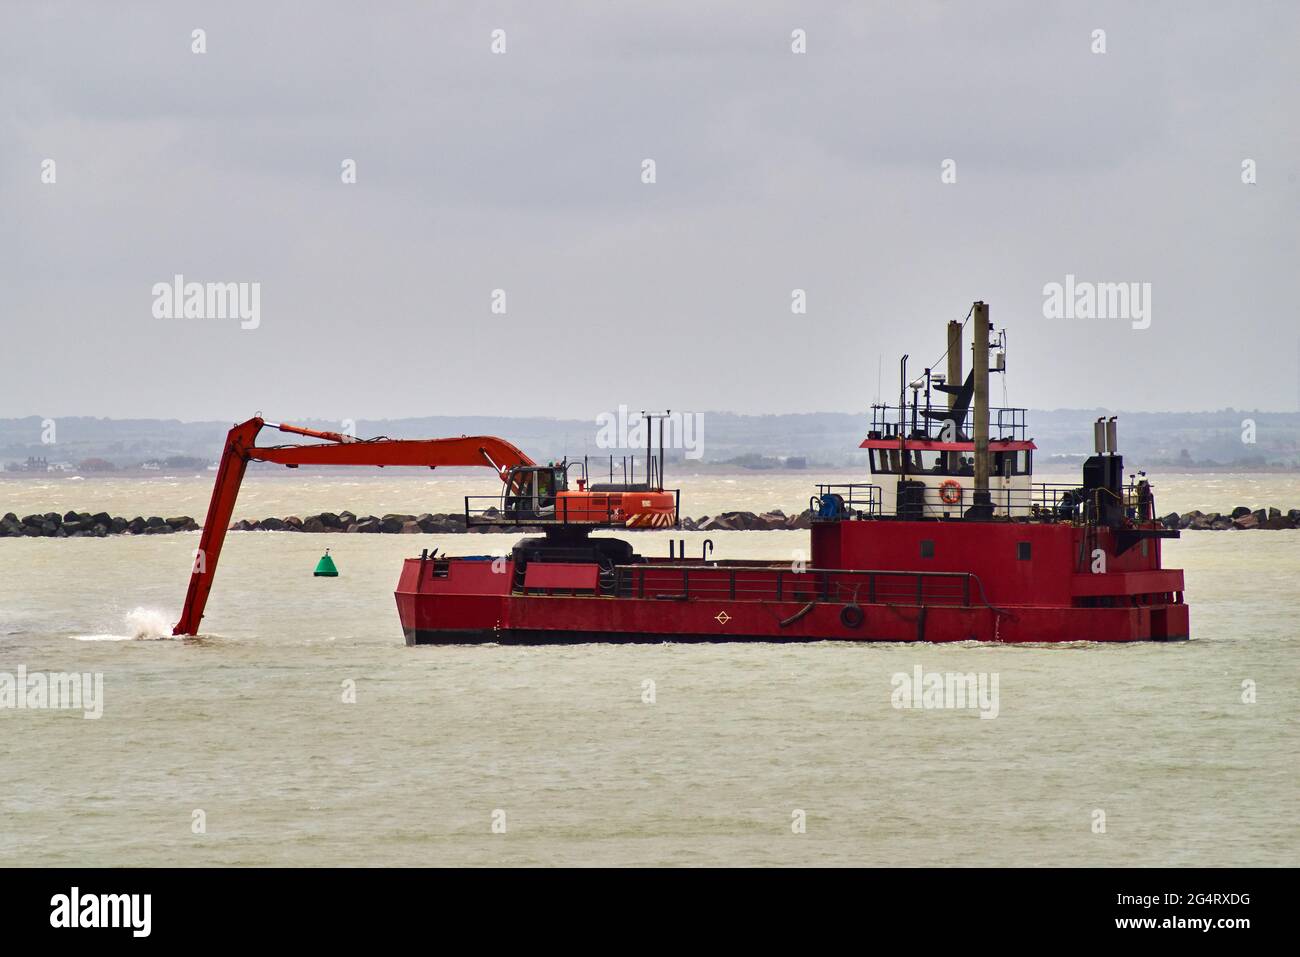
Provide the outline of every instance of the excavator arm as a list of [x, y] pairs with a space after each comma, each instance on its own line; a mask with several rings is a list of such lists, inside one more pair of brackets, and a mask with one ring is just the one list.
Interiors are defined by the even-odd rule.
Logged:
[[[181, 617], [173, 630], [173, 635], [197, 635], [241, 482], [249, 461], [276, 462], [290, 467], [305, 465], [414, 466], [489, 466], [505, 481], [511, 468], [536, 464], [513, 444], [499, 438], [484, 436], [420, 440], [360, 439], [338, 433], [313, 430], [285, 424], [268, 423], [258, 416], [233, 427], [228, 434], [203, 528]], [[259, 447], [254, 443], [263, 427], [325, 440], [323, 444]]]

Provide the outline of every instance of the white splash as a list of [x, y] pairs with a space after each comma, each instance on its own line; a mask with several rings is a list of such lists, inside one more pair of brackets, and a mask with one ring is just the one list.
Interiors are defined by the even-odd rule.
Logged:
[[138, 607], [126, 614], [125, 619], [129, 633], [137, 640], [152, 640], [171, 638], [175, 615], [169, 615], [159, 609]]
[[170, 620], [174, 617], [159, 609], [151, 608], [137, 607], [124, 616], [125, 634], [115, 634], [73, 635], [74, 640], [85, 641], [108, 641], [161, 640], [171, 638], [172, 624]]

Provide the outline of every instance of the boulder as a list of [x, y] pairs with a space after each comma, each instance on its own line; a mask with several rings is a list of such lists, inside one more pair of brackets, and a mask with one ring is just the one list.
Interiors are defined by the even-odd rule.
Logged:
[[1171, 529], [1175, 529], [1180, 527], [1180, 518], [1179, 514], [1175, 512], [1171, 512], [1165, 516], [1160, 520], [1162, 525], [1166, 528]]
[[[102, 512], [98, 513], [95, 513], [91, 518], [92, 523], [109, 527], [112, 523], [112, 517], [106, 512]], [[167, 524], [171, 524], [170, 519]]]
[[291, 515], [283, 519], [286, 531], [302, 531], [305, 522], [300, 517]]
[[355, 531], [359, 533], [377, 533], [381, 532], [381, 522], [377, 519], [373, 517], [369, 517], [349, 527], [349, 531]]
[[[392, 515], [382, 518], [378, 522], [380, 532], [390, 534], [402, 532], [405, 522], [401, 519]], [[414, 523], [413, 517], [412, 522]]]
[[[145, 520], [145, 524], [150, 527], [154, 527], [165, 524], [164, 519], [158, 516], [151, 516]], [[89, 516], [86, 516], [85, 520], [89, 520]]]
[[164, 522], [157, 525], [148, 525], [145, 530], [145, 535], [162, 534], [172, 533], [173, 529]]
[[198, 526], [194, 519], [188, 516], [167, 517], [164, 523], [176, 530], [183, 530], [188, 531], [197, 530]]
[[349, 511], [345, 511], [338, 514], [339, 527], [346, 529], [350, 526], [357, 523], [357, 516]]
[[756, 514], [746, 511], [729, 511], [723, 513], [719, 518], [727, 523], [728, 528], [736, 530], [757, 530], [765, 527]]
[[127, 522], [127, 530], [133, 534], [141, 534], [147, 525], [143, 517], [138, 516]]
[[1249, 508], [1242, 506], [1238, 506], [1231, 511], [1230, 517], [1235, 520], [1251, 513]]
[[459, 533], [465, 531], [465, 517], [461, 514], [452, 514], [436, 513], [432, 515], [421, 516], [418, 520], [422, 530], [428, 533]]
[[1255, 529], [1259, 527], [1259, 520], [1257, 516], [1248, 512], [1232, 520], [1234, 528], [1241, 530]]
[[331, 529], [336, 529], [340, 528], [340, 515], [330, 512], [322, 512], [317, 518], [320, 523], [325, 527]]
[[284, 530], [285, 524], [281, 519], [273, 517], [269, 517], [261, 520], [260, 526], [262, 530], [273, 531], [279, 531]]
[[422, 531], [420, 526], [417, 521], [412, 520], [407, 522], [402, 523], [400, 530], [401, 534], [418, 534]]
[[787, 528], [794, 529], [809, 529], [812, 524], [812, 510], [806, 509], [797, 515], [791, 517], [787, 523]]
[[302, 529], [303, 532], [314, 533], [326, 533], [333, 529], [324, 523], [320, 517], [316, 516], [310, 516], [303, 522]]

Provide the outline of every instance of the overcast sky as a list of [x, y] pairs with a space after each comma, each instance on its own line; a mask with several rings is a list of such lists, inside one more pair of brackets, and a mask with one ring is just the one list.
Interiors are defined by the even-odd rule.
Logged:
[[[943, 352], [945, 323], [982, 298], [1009, 337], [1007, 397], [1013, 405], [1159, 410], [1295, 409], [1300, 393], [1300, 181], [1300, 5], [1293, 3], [639, 3], [90, 3], [0, 3], [0, 416], [103, 415], [216, 419], [488, 414], [588, 416], [619, 407], [766, 412], [864, 409], [875, 397], [882, 363], [886, 395], [897, 395], [897, 357], [909, 351], [914, 372]], [[237, 319], [155, 318], [153, 286], [180, 273], [190, 282], [260, 282], [260, 325], [244, 330]], [[1045, 319], [1043, 287], [1073, 274], [1079, 281], [1151, 283], [1150, 328], [1122, 319]], [[807, 290], [807, 314], [791, 313], [792, 289]], [[494, 289], [506, 290], [506, 315], [491, 313]], [[806, 30], [806, 54], [791, 52], [793, 30]], [[192, 53], [192, 30], [206, 30], [206, 53]], [[342, 183], [343, 160], [356, 160], [356, 184]], [[655, 160], [656, 183], [641, 182], [644, 159]], [[1242, 183], [1244, 160], [1254, 160], [1257, 183]], [[491, 51], [496, 29], [504, 30], [506, 53]], [[940, 181], [951, 158], [957, 182]]]

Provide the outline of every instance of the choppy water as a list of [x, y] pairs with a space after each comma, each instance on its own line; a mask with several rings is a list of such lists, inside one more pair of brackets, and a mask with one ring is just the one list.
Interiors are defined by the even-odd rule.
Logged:
[[[184, 642], [164, 638], [179, 610], [197, 534], [76, 540], [0, 539], [0, 671], [102, 672], [104, 717], [88, 721], [75, 712], [0, 709], [0, 863], [54, 864], [1030, 864], [1296, 864], [1299, 846], [1296, 630], [1300, 532], [1202, 532], [1167, 545], [1167, 562], [1186, 568], [1194, 641], [1113, 647], [757, 645], [405, 648], [391, 595], [402, 558], [432, 544], [455, 552], [511, 538], [231, 534], [205, 624], [212, 637]], [[342, 480], [336, 478], [252, 479], [235, 514], [245, 518], [347, 508], [357, 511], [446, 511], [480, 489], [473, 478]], [[4, 482], [0, 512], [100, 508], [123, 514], [203, 514], [211, 476], [147, 481]], [[998, 674], [999, 716], [987, 721], [970, 710], [897, 710], [891, 706], [892, 674], [922, 669]], [[1161, 510], [1300, 504], [1300, 482], [1284, 477], [1164, 476], [1158, 488]], [[686, 480], [687, 513], [806, 506], [808, 476], [764, 475]], [[712, 533], [717, 557], [787, 557], [807, 544], [803, 532]], [[325, 543], [339, 561], [340, 579], [316, 579], [310, 574]], [[641, 551], [667, 554], [667, 533], [636, 535]], [[1255, 682], [1258, 702], [1242, 704], [1242, 681]], [[791, 833], [793, 811], [806, 812], [807, 833]], [[492, 834], [493, 811], [505, 811], [506, 834]], [[1096, 810], [1106, 812], [1106, 834], [1092, 833]], [[206, 814], [206, 834], [192, 833], [195, 810]], [[344, 682], [355, 682], [356, 703], [342, 702]], [[679, 532], [693, 553], [705, 535]], [[644, 681], [654, 681], [655, 703], [643, 703]]]

